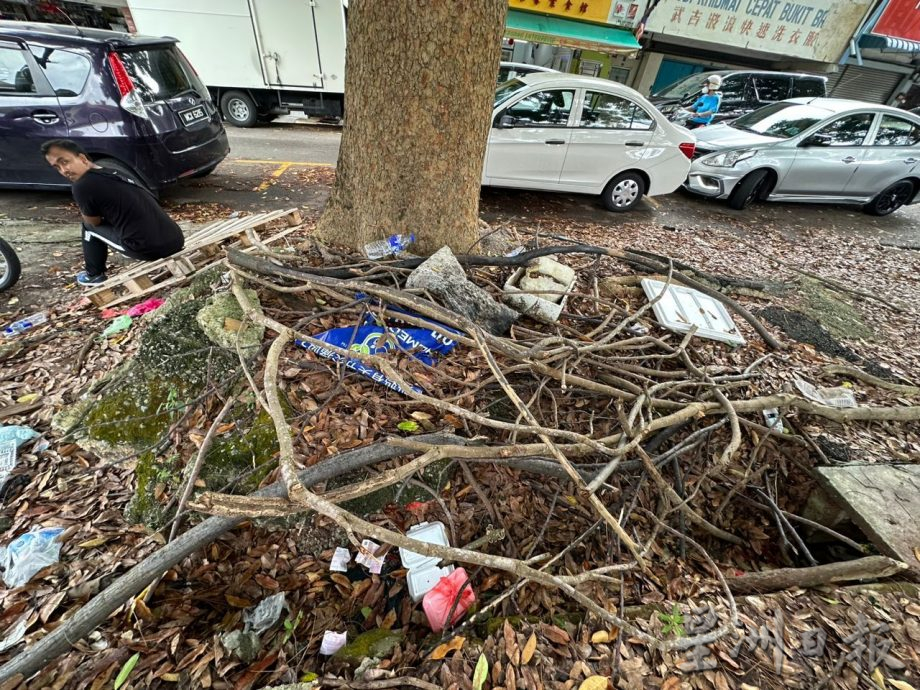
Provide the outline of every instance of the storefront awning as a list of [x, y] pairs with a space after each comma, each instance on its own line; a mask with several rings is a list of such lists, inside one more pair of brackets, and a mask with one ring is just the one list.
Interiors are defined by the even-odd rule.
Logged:
[[869, 34], [865, 34], [859, 38], [859, 44], [861, 48], [875, 49], [883, 51], [913, 53], [920, 53], [920, 42], [889, 36], [884, 36]]
[[626, 30], [602, 25], [546, 16], [512, 9], [507, 12], [505, 37], [545, 44], [592, 50], [609, 53], [616, 52], [630, 52], [640, 50], [640, 45], [632, 33]]

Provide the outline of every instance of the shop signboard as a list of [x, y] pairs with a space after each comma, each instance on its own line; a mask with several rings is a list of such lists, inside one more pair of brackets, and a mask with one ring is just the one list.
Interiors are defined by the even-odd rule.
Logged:
[[920, 2], [916, 0], [890, 0], [871, 31], [874, 34], [902, 39], [916, 42], [920, 42]]
[[644, 8], [646, 0], [509, 0], [509, 9], [529, 11], [542, 14], [621, 27], [633, 28], [641, 15], [640, 8]]
[[823, 62], [836, 62], [844, 52], [851, 38], [863, 19], [871, 0], [661, 0], [652, 12], [646, 27], [646, 31], [698, 40], [724, 46], [733, 46], [773, 54]]

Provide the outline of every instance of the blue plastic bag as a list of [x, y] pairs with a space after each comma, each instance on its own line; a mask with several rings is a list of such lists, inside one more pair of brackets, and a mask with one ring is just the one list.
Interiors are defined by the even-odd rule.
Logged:
[[21, 426], [0, 426], [0, 443], [10, 440], [14, 440], [18, 448], [27, 441], [37, 437], [39, 433], [29, 427]]
[[[438, 330], [416, 327], [404, 327], [397, 318], [389, 324], [378, 324], [372, 315], [367, 315], [361, 325], [334, 329], [318, 334], [315, 338], [331, 345], [365, 354], [376, 355], [396, 350], [409, 354], [428, 366], [434, 366], [437, 356], [449, 354], [458, 343], [451, 336], [458, 332], [440, 324], [432, 323]], [[352, 359], [330, 349], [296, 339], [295, 344], [319, 356], [343, 364], [348, 368], [399, 393], [407, 394], [400, 386], [376, 369], [365, 365], [357, 359]], [[412, 385], [414, 392], [423, 393], [421, 388]], [[405, 310], [394, 309], [402, 313], [413, 314]]]
[[18, 587], [24, 585], [40, 570], [58, 561], [61, 545], [56, 539], [65, 529], [58, 527], [50, 528], [37, 528], [21, 535], [12, 541], [8, 547], [0, 547], [0, 565], [4, 570], [3, 581], [9, 587]]

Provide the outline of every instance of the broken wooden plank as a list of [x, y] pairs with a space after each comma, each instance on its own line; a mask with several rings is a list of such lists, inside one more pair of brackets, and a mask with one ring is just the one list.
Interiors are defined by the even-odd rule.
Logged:
[[814, 468], [816, 475], [822, 486], [841, 506], [881, 552], [906, 563], [914, 571], [920, 573], [920, 522], [917, 518], [920, 513], [920, 465], [861, 464]]

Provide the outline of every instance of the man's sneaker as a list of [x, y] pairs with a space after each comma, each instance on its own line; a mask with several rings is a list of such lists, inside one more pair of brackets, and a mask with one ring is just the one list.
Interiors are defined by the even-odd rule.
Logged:
[[76, 277], [76, 282], [80, 285], [89, 287], [98, 285], [106, 281], [107, 277], [104, 273], [93, 276], [89, 276], [86, 271], [80, 271]]

